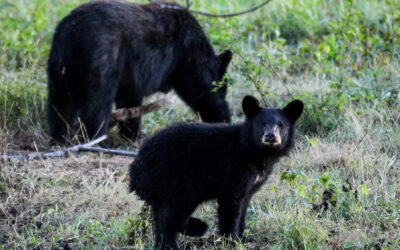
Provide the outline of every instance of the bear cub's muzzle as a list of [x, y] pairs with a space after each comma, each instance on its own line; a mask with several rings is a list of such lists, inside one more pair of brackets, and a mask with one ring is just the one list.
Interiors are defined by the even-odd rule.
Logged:
[[280, 145], [281, 143], [281, 139], [280, 132], [278, 126], [277, 127], [276, 125], [271, 128], [267, 128], [264, 133], [262, 139], [262, 143], [269, 146], [276, 147]]

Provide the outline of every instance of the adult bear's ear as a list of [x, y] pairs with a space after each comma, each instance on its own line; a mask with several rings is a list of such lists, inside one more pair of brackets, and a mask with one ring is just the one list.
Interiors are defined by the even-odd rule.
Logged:
[[232, 52], [230, 50], [226, 50], [216, 57], [218, 58], [219, 66], [218, 71], [221, 76], [222, 77], [226, 72], [226, 70], [232, 58]]
[[304, 107], [304, 105], [302, 101], [298, 100], [295, 100], [291, 102], [284, 108], [283, 109], [284, 113], [285, 113], [291, 122], [296, 122], [296, 121], [301, 115], [303, 111]]
[[246, 96], [243, 98], [242, 105], [243, 111], [247, 118], [251, 118], [258, 114], [262, 109], [262, 108], [259, 102], [255, 97], [251, 96]]

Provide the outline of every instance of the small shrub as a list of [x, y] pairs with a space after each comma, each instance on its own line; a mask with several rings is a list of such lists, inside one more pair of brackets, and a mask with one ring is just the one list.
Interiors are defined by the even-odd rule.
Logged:
[[344, 94], [337, 95], [331, 92], [325, 93], [319, 93], [303, 92], [300, 96], [296, 97], [301, 100], [305, 100], [305, 114], [303, 118], [299, 120], [298, 128], [301, 133], [312, 135], [319, 135], [324, 137], [326, 136], [340, 126], [344, 125], [346, 120], [345, 112], [349, 105], [349, 101], [346, 95]]

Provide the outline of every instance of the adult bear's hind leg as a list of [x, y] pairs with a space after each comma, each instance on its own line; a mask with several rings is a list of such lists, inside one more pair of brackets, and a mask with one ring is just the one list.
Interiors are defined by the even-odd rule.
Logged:
[[113, 101], [115, 96], [115, 90], [112, 90], [112, 88], [100, 88], [96, 92], [91, 94], [85, 101], [79, 114], [79, 118], [82, 123], [84, 127], [84, 132], [90, 141], [91, 140], [102, 135], [106, 135], [111, 114]]
[[69, 124], [71, 123], [73, 115], [71, 112], [71, 108], [69, 108], [70, 104], [68, 101], [58, 101], [53, 97], [54, 93], [49, 93], [47, 104], [47, 121], [50, 137], [51, 135], [52, 139], [60, 143], [65, 143], [69, 138], [68, 134], [69, 130]]
[[57, 76], [58, 72], [51, 67], [48, 72], [49, 74], [47, 108], [47, 121], [49, 133], [52, 139], [60, 143], [65, 143], [71, 139], [70, 133], [73, 126], [75, 116], [80, 105], [80, 101], [79, 97], [76, 97], [74, 92], [68, 85], [68, 81], [75, 81], [69, 75], [65, 75], [62, 79]]

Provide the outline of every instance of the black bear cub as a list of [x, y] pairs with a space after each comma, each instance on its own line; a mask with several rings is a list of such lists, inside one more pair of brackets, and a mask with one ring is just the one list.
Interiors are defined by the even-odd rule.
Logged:
[[[172, 90], [206, 122], [230, 122], [230, 113], [225, 97], [227, 90], [226, 84], [214, 93], [212, 83], [221, 81], [232, 58], [232, 52], [227, 50], [217, 56], [197, 20], [187, 10], [164, 8], [156, 4], [138, 4], [120, 1], [100, 0], [89, 2], [75, 9], [58, 24], [54, 36], [48, 62], [48, 98], [47, 117], [49, 132], [54, 140], [64, 142], [70, 138], [69, 133], [79, 128], [82, 123], [88, 137], [92, 138], [107, 133], [113, 104], [118, 108], [128, 108], [140, 106], [144, 98], [156, 92], [167, 92]], [[127, 122], [120, 122], [120, 133], [133, 140], [137, 137], [140, 125], [140, 116]]]
[[253, 195], [264, 183], [273, 170], [273, 165], [293, 147], [295, 142], [295, 123], [303, 111], [303, 103], [296, 99], [282, 109], [272, 109], [262, 108], [257, 100], [251, 96], [246, 96], [242, 103], [243, 111], [247, 118], [244, 123], [235, 125], [223, 124], [199, 124], [179, 123], [161, 131], [145, 141], [139, 152], [138, 156], [130, 167], [130, 192], [135, 191], [138, 196], [151, 206], [155, 224], [156, 246], [165, 249], [170, 248], [177, 249], [176, 240], [178, 232], [191, 236], [202, 236], [208, 228], [207, 224], [190, 216], [199, 204], [208, 200], [217, 199], [218, 206], [219, 234], [240, 239], [244, 230], [246, 210]]

